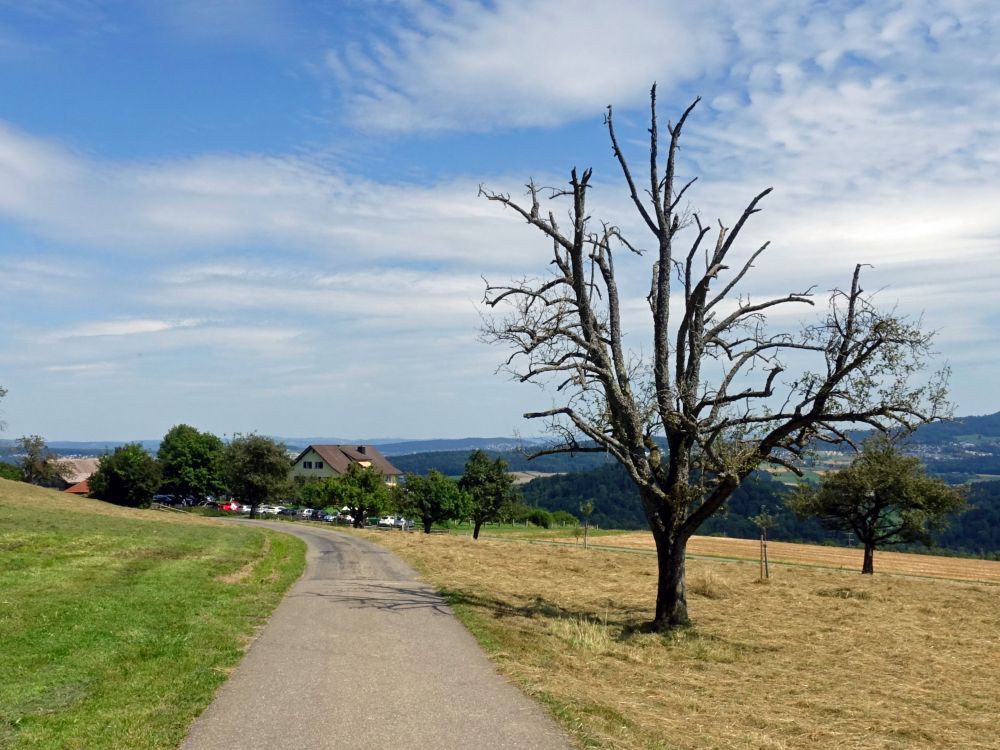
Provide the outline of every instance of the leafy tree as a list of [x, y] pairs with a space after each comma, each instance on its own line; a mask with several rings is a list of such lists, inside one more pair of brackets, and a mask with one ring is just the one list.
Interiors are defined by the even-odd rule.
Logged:
[[223, 473], [228, 491], [239, 501], [251, 506], [250, 518], [257, 518], [260, 505], [278, 500], [289, 489], [289, 475], [290, 463], [285, 446], [269, 438], [254, 434], [236, 436], [223, 450]]
[[[848, 289], [833, 289], [824, 314], [813, 322], [782, 331], [767, 324], [766, 313], [815, 303], [812, 287], [771, 298], [756, 297], [740, 286], [768, 245], [745, 253], [740, 247], [741, 232], [771, 189], [757, 194], [728, 228], [721, 221], [715, 239], [706, 239], [714, 227], [684, 202], [694, 181], [678, 178], [678, 150], [683, 129], [697, 102], [667, 127], [661, 143], [654, 86], [650, 94], [648, 177], [637, 183], [619, 143], [610, 107], [605, 118], [609, 139], [637, 216], [618, 221], [593, 217], [588, 201], [593, 170], [571, 171], [568, 186], [546, 190], [529, 181], [526, 202], [481, 188], [481, 195], [509, 210], [542, 233], [550, 255], [545, 274], [486, 286], [484, 303], [496, 311], [485, 323], [483, 338], [511, 350], [505, 365], [517, 380], [550, 386], [561, 401], [552, 408], [525, 414], [525, 418], [542, 420], [556, 441], [537, 453], [606, 452], [622, 464], [639, 491], [641, 507], [656, 544], [658, 575], [653, 629], [664, 630], [689, 623], [684, 575], [687, 542], [762, 462], [792, 467], [814, 441], [843, 442], [845, 431], [864, 424], [883, 430], [897, 426], [914, 427], [947, 412], [945, 372], [920, 380], [933, 338], [918, 322], [880, 309], [861, 286], [861, 266], [856, 266]], [[641, 273], [651, 316], [652, 343], [631, 350], [623, 330], [636, 329], [635, 322], [625, 323], [617, 276], [625, 261], [642, 256], [646, 247], [652, 248], [652, 262]], [[641, 238], [624, 232], [630, 224], [649, 232]], [[785, 373], [792, 358], [799, 373]]]
[[97, 471], [89, 478], [91, 496], [120, 505], [131, 507], [147, 507], [160, 486], [161, 472], [157, 461], [138, 443], [129, 443], [115, 449], [113, 453], [104, 455], [100, 460]]
[[875, 549], [887, 545], [916, 542], [931, 545], [933, 533], [946, 525], [949, 516], [963, 509], [965, 502], [962, 491], [926, 474], [918, 458], [903, 455], [887, 436], [877, 435], [865, 441], [861, 452], [849, 467], [823, 477], [818, 485], [802, 487], [789, 498], [788, 503], [800, 516], [815, 516], [826, 528], [853, 532], [864, 546], [863, 574], [873, 574]]
[[483, 450], [476, 450], [470, 453], [465, 465], [463, 474], [459, 482], [459, 487], [468, 494], [471, 502], [470, 511], [474, 526], [473, 538], [477, 540], [483, 523], [497, 520], [501, 515], [505, 507], [511, 504], [517, 497], [513, 487], [513, 478], [509, 475], [507, 462], [500, 458], [491, 460]]
[[168, 431], [161, 442], [157, 455], [163, 474], [162, 491], [182, 497], [192, 497], [200, 501], [222, 493], [226, 487], [222, 472], [223, 441], [211, 433], [200, 431], [184, 423], [173, 427]]
[[6, 462], [0, 462], [0, 478], [15, 481], [21, 481], [21, 470], [16, 466]]
[[59, 485], [70, 473], [70, 468], [64, 463], [59, 460], [57, 455], [50, 451], [44, 439], [39, 435], [23, 436], [18, 439], [18, 445], [23, 454], [18, 460], [22, 481], [36, 485], [49, 487]]
[[391, 498], [390, 491], [381, 474], [374, 466], [364, 467], [352, 462], [344, 474], [329, 479], [319, 486], [328, 493], [328, 498], [341, 507], [349, 507], [356, 528], [364, 527], [366, 516], [379, 513], [388, 506]]
[[466, 516], [470, 507], [469, 497], [455, 481], [432, 469], [426, 476], [414, 475], [407, 475], [402, 501], [405, 513], [419, 517], [425, 533], [430, 533], [432, 525], [446, 520], [459, 519]]
[[335, 477], [319, 479], [312, 479], [305, 481], [298, 479], [294, 480], [295, 499], [302, 506], [317, 509], [326, 507], [336, 502], [336, 493], [332, 486], [337, 482]]

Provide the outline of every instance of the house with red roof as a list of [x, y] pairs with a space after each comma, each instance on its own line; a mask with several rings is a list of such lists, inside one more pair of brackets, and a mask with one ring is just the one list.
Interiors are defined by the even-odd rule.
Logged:
[[294, 459], [289, 475], [295, 480], [306, 481], [313, 479], [323, 479], [344, 474], [352, 463], [364, 468], [373, 467], [381, 474], [386, 484], [395, 485], [403, 473], [397, 468], [374, 446], [362, 445], [310, 445]]

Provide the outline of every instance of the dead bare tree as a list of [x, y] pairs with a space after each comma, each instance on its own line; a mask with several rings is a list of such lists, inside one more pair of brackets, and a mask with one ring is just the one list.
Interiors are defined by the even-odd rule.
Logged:
[[[556, 442], [535, 454], [606, 450], [623, 465], [635, 483], [656, 544], [659, 576], [653, 628], [662, 630], [689, 624], [685, 587], [686, 542], [754, 469], [767, 462], [798, 472], [796, 462], [812, 444], [850, 442], [849, 429], [865, 425], [881, 430], [914, 428], [946, 413], [946, 368], [916, 383], [929, 357], [932, 335], [919, 322], [879, 309], [861, 287], [861, 266], [856, 266], [849, 289], [832, 291], [825, 315], [793, 332], [773, 332], [765, 315], [778, 306], [816, 303], [812, 288], [757, 302], [737, 289], [768, 244], [729, 264], [742, 230], [771, 188], [754, 197], [730, 229], [720, 224], [712, 244], [709, 225], [680, 205], [694, 178], [677, 188], [675, 169], [682, 130], [697, 100], [667, 130], [665, 157], [660, 154], [655, 85], [650, 93], [649, 183], [641, 192], [619, 145], [610, 106], [605, 119], [611, 144], [637, 213], [651, 234], [656, 248], [649, 296], [653, 341], [651, 358], [626, 348], [612, 251], [641, 255], [640, 245], [613, 223], [594, 221], [585, 205], [593, 171], [572, 171], [568, 188], [546, 190], [531, 182], [527, 185], [528, 204], [480, 187], [481, 195], [510, 209], [552, 241], [551, 271], [547, 275], [486, 287], [484, 303], [495, 310], [484, 324], [483, 339], [513, 350], [504, 367], [518, 379], [552, 386], [561, 402], [549, 410], [524, 414], [525, 418], [543, 420]], [[568, 225], [560, 227], [554, 210], [542, 211], [542, 198], [568, 202]], [[790, 375], [785, 371], [791, 358], [810, 361]]]

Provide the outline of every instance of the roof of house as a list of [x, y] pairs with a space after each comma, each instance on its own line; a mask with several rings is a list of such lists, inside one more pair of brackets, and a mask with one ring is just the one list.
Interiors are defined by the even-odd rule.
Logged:
[[71, 494], [88, 495], [90, 491], [89, 484], [89, 479], [85, 479], [68, 487], [63, 491]]
[[96, 472], [99, 464], [99, 458], [78, 458], [74, 459], [64, 459], [59, 462], [68, 467], [68, 473], [64, 476], [65, 481], [72, 485], [89, 478], [92, 474]]
[[368, 461], [384, 475], [389, 476], [399, 476], [404, 473], [397, 468], [374, 446], [366, 445], [314, 445], [309, 446], [297, 456], [293, 463], [297, 463], [310, 449], [316, 452], [332, 470], [338, 473], [346, 473], [349, 464]]

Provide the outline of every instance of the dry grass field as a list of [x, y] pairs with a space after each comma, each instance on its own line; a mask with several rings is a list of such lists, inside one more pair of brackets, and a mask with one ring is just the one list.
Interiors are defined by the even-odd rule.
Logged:
[[[877, 550], [875, 556], [875, 573], [897, 574], [1000, 584], [1000, 562], [983, 560], [912, 554]], [[863, 551], [861, 547], [849, 548], [768, 541], [768, 558], [771, 563], [827, 567], [856, 572], [861, 570]], [[759, 561], [760, 545], [757, 540], [694, 536], [689, 543], [688, 550], [690, 555]], [[591, 546], [655, 551], [652, 535], [646, 532], [596, 538], [591, 541]], [[576, 543], [572, 538], [563, 541]]]
[[[863, 577], [859, 573], [808, 566], [778, 566], [768, 583], [759, 582], [757, 563], [699, 558], [689, 561], [689, 604], [695, 627], [666, 637], [641, 631], [654, 605], [655, 562], [652, 556], [570, 546], [479, 540], [446, 535], [368, 534], [405, 557], [446, 594], [456, 611], [491, 653], [502, 671], [551, 708], [581, 748], [773, 748], [900, 748], [1000, 748], [1000, 586], [894, 575]], [[977, 565], [974, 561], [947, 561], [959, 565]]]

